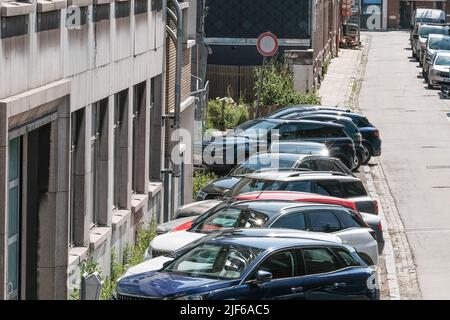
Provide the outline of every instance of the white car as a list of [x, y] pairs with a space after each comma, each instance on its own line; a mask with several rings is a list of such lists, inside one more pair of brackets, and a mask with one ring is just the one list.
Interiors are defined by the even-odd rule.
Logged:
[[187, 231], [179, 231], [167, 233], [156, 237], [151, 243], [146, 258], [151, 258], [168, 255], [186, 245], [203, 237], [213, 231], [234, 228], [281, 228], [312, 231], [329, 233], [340, 238], [344, 243], [354, 247], [368, 264], [376, 266], [378, 262], [378, 246], [375, 232], [367, 227], [354, 216], [355, 212], [340, 206], [321, 204], [272, 201], [241, 201], [230, 204], [225, 202], [219, 205], [208, 215], [195, 221], [192, 228]]
[[[231, 230], [226, 230], [212, 233], [206, 236], [201, 237], [198, 241], [194, 241], [179, 249], [175, 249], [175, 246], [171, 247], [175, 252], [170, 256], [160, 256], [150, 259], [128, 269], [127, 271], [118, 281], [126, 277], [162, 269], [166, 263], [183, 254], [203, 242], [214, 238], [218, 236], [222, 236], [226, 233], [230, 232], [238, 232], [238, 230], [235, 229]], [[269, 236], [274, 238], [282, 236], [286, 237], [287, 236], [294, 238], [304, 239], [319, 240], [341, 244], [342, 244], [342, 240], [338, 237], [334, 235], [322, 233], [288, 229], [272, 229]], [[261, 229], [247, 229], [246, 234], [250, 236], [254, 235], [255, 236], [259, 234]]]

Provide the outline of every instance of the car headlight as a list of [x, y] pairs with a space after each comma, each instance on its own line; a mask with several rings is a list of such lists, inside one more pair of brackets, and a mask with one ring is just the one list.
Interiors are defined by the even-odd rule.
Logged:
[[205, 295], [203, 294], [195, 294], [193, 295], [181, 296], [174, 299], [175, 300], [203, 300], [205, 299]]

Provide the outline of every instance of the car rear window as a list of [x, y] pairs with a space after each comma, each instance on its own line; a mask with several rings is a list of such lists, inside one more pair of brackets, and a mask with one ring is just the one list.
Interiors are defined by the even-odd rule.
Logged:
[[365, 225], [358, 213], [352, 210], [343, 210], [336, 209], [332, 211], [339, 217], [344, 226], [344, 229], [365, 227]]
[[355, 197], [366, 196], [367, 192], [362, 182], [360, 181], [353, 181], [349, 182], [342, 182], [342, 186], [345, 199], [346, 198]]

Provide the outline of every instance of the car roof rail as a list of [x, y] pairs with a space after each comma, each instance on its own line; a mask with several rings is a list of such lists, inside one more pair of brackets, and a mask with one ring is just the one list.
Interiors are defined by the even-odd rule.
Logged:
[[287, 172], [291, 171], [304, 172], [312, 172], [312, 170], [307, 168], [264, 168], [256, 170], [252, 173], [272, 172]]
[[299, 176], [302, 174], [316, 174], [320, 175], [321, 174], [329, 174], [333, 176], [347, 176], [347, 174], [341, 172], [335, 171], [309, 171], [305, 172], [298, 172], [294, 173], [289, 177], [294, 177]]

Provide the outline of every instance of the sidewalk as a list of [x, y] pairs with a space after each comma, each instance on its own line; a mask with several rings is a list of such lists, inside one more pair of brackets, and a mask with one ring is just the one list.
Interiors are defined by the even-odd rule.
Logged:
[[[332, 59], [318, 93], [321, 98], [322, 96], [322, 105], [329, 106], [347, 107], [350, 103], [351, 98], [354, 90], [354, 85], [359, 69], [362, 57], [362, 50], [341, 49], [339, 53], [339, 57]], [[365, 42], [363, 38], [362, 40], [363, 44]]]

